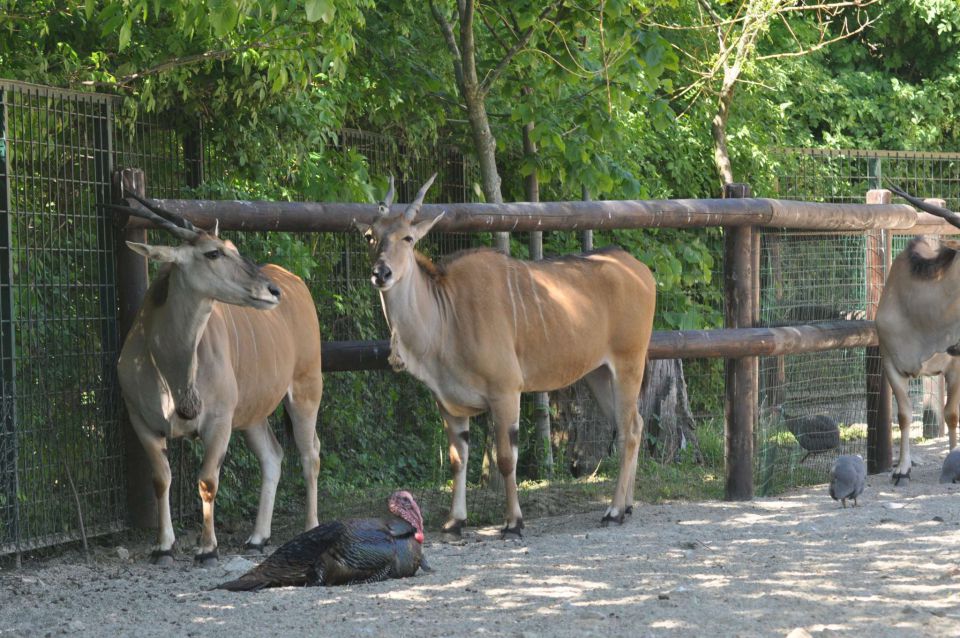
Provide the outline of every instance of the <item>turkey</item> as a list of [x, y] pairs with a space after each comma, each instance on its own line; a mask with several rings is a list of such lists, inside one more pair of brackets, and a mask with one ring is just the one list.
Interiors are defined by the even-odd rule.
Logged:
[[413, 576], [419, 568], [430, 572], [422, 554], [423, 520], [419, 507], [408, 491], [396, 491], [389, 497], [388, 506], [392, 517], [356, 519], [327, 522], [299, 535], [280, 547], [259, 565], [237, 579], [220, 584], [216, 588], [234, 591], [257, 591], [267, 587], [357, 584]]

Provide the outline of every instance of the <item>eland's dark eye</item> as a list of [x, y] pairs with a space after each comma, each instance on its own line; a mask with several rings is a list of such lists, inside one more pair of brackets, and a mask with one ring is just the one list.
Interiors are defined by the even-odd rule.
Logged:
[[223, 249], [217, 248], [217, 249], [210, 251], [204, 253], [204, 255], [207, 259], [214, 260], [224, 255]]
[[405, 236], [403, 239], [404, 241], [408, 243], [412, 243], [414, 242], [414, 238], [411, 236]]

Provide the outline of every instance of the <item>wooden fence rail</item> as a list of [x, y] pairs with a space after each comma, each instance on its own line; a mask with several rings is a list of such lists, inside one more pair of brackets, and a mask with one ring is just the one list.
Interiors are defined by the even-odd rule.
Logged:
[[[841, 233], [957, 232], [937, 218], [902, 204], [889, 204], [889, 198], [872, 196], [873, 204], [826, 204], [750, 197], [747, 185], [729, 185], [726, 199], [623, 201], [591, 201], [491, 204], [425, 204], [420, 215], [429, 218], [445, 211], [447, 216], [435, 227], [440, 232], [571, 231], [623, 228], [687, 228], [720, 227], [728, 229], [725, 292], [731, 311], [727, 313], [725, 330], [655, 331], [650, 348], [651, 358], [719, 357], [728, 359], [726, 407], [727, 472], [726, 495], [730, 500], [753, 497], [752, 470], [752, 442], [759, 382], [756, 374], [757, 356], [776, 356], [842, 348], [869, 348], [878, 344], [873, 321], [837, 321], [768, 328], [755, 327], [759, 301], [759, 236], [754, 227], [769, 227]], [[216, 219], [223, 230], [307, 232], [352, 232], [355, 222], [371, 223], [378, 214], [374, 204], [227, 201], [154, 199], [155, 204], [183, 216], [200, 227], [211, 226]], [[871, 408], [868, 454], [871, 472], [886, 471], [890, 466], [889, 392], [884, 393], [882, 380], [868, 376], [868, 404]], [[388, 341], [358, 342], [325, 342], [322, 357], [326, 371], [387, 369]], [[120, 296], [125, 300], [119, 325], [129, 325], [132, 299], [146, 289], [145, 272], [123, 246], [118, 251]], [[141, 171], [126, 168], [116, 183], [145, 183]], [[127, 232], [149, 226], [142, 219], [132, 217], [127, 223]]]
[[[872, 205], [815, 203], [761, 198], [632, 200], [488, 204], [471, 203], [424, 204], [419, 217], [431, 218], [445, 211], [446, 215], [434, 228], [438, 232], [533, 231], [642, 228], [769, 227], [844, 232], [878, 229], [911, 229], [918, 223], [918, 214], [911, 206], [900, 204]], [[308, 232], [350, 232], [355, 222], [371, 224], [378, 215], [376, 204], [162, 199], [153, 199], [158, 206], [185, 217], [198, 226], [209, 227], [218, 219], [221, 230]], [[130, 220], [131, 227], [147, 227], [149, 222], [136, 217]], [[392, 207], [393, 212], [401, 212], [406, 205], [398, 204]]]

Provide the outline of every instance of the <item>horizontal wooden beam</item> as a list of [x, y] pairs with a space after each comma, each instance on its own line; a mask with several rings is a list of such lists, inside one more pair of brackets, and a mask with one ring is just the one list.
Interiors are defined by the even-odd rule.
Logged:
[[[435, 227], [440, 232], [529, 231], [643, 228], [692, 228], [751, 225], [782, 228], [843, 231], [858, 231], [872, 229], [910, 229], [917, 223], [917, 213], [912, 207], [901, 204], [872, 205], [854, 204], [830, 204], [756, 198], [720, 199], [622, 200], [492, 204], [472, 203], [424, 204], [420, 218], [431, 218], [445, 211], [445, 217]], [[216, 219], [223, 230], [309, 232], [349, 232], [356, 222], [369, 225], [378, 217], [375, 204], [220, 200], [155, 199], [151, 201], [160, 207], [185, 217], [200, 227], [211, 227]], [[132, 216], [129, 223], [132, 227], [147, 227], [149, 222]], [[405, 204], [392, 206], [394, 212], [403, 211]]]
[[[652, 336], [649, 352], [650, 359], [695, 358], [736, 358], [748, 356], [777, 356], [829, 350], [874, 346], [878, 343], [873, 321], [836, 320], [802, 325], [756, 328], [672, 331], [655, 331]], [[376, 341], [336, 341], [324, 343], [322, 352], [323, 370], [327, 372], [388, 369], [389, 340]]]

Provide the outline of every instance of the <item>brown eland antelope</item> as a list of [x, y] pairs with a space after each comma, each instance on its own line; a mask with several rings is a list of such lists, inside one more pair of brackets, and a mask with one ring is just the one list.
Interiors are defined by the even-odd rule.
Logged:
[[[897, 415], [901, 434], [898, 466], [892, 477], [895, 484], [909, 479], [911, 466], [910, 449], [910, 430], [912, 410], [908, 384], [909, 378], [944, 374], [947, 390], [947, 398], [944, 415], [949, 432], [949, 445], [952, 450], [957, 444], [957, 428], [960, 417], [960, 356], [960, 321], [960, 259], [956, 259], [960, 245], [957, 240], [918, 236], [914, 238], [893, 262], [880, 299], [875, 319], [884, 371], [897, 402]], [[893, 186], [891, 191], [907, 200], [916, 207], [940, 217], [955, 226], [960, 227], [960, 217], [956, 213], [913, 197]]]
[[205, 450], [198, 480], [204, 520], [196, 560], [205, 565], [218, 560], [213, 511], [220, 472], [232, 430], [241, 430], [261, 465], [262, 477], [258, 514], [247, 548], [262, 549], [270, 537], [275, 494], [280, 475], [282, 450], [266, 420], [283, 399], [301, 459], [307, 491], [306, 530], [316, 526], [319, 441], [315, 430], [322, 389], [319, 325], [313, 298], [301, 279], [276, 265], [259, 268], [215, 232], [202, 231], [184, 219], [133, 196], [149, 210], [120, 206], [112, 207], [150, 220], [184, 241], [180, 246], [157, 246], [126, 242], [133, 251], [165, 264], [153, 282], [124, 343], [118, 364], [120, 384], [130, 420], [149, 458], [158, 505], [159, 539], [151, 561], [169, 565], [175, 538], [169, 508], [170, 469], [165, 452], [168, 439], [185, 435], [202, 439]]
[[655, 307], [655, 283], [649, 268], [619, 248], [537, 262], [520, 261], [490, 249], [461, 251], [436, 265], [413, 247], [442, 217], [414, 223], [434, 174], [402, 214], [389, 215], [394, 192], [392, 177], [386, 201], [379, 205], [380, 216], [371, 227], [361, 227], [373, 255], [372, 283], [379, 290], [386, 320], [391, 331], [391, 364], [404, 368], [431, 388], [438, 405], [448, 438], [450, 463], [454, 474], [453, 502], [444, 533], [459, 537], [467, 517], [465, 490], [469, 443], [469, 417], [488, 410], [494, 421], [498, 469], [506, 482], [506, 523], [501, 533], [520, 536], [523, 523], [515, 480], [521, 392], [552, 391], [584, 378], [599, 402], [602, 413], [618, 425], [621, 458], [618, 482], [601, 524], [622, 521], [631, 512], [642, 423], [637, 404], [643, 378]]

